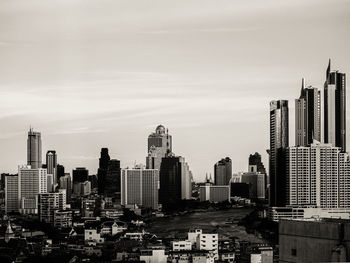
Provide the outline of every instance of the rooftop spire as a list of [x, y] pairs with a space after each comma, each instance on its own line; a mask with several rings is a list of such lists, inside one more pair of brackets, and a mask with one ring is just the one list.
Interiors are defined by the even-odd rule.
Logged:
[[330, 73], [331, 69], [331, 60], [329, 57], [329, 61], [326, 73], [326, 78], [327, 80]]

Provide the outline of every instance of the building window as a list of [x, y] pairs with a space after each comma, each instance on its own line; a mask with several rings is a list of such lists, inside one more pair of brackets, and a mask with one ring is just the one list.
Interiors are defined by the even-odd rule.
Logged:
[[293, 256], [297, 256], [297, 251], [294, 247], [292, 250], [291, 248], [291, 255]]

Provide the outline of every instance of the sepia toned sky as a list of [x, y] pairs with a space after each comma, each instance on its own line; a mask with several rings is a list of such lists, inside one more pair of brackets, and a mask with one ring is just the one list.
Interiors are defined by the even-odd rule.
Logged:
[[57, 151], [59, 163], [63, 164], [70, 173], [73, 167], [86, 166], [92, 173], [96, 173], [100, 148], [108, 147], [112, 158], [120, 159], [123, 167], [145, 162], [147, 151], [147, 137], [159, 123], [166, 126], [173, 137], [174, 153], [185, 157], [197, 181], [203, 180], [206, 172], [213, 173], [213, 164], [222, 157], [231, 156], [234, 172], [247, 170], [249, 153], [260, 152], [267, 168], [266, 150], [269, 146], [269, 101], [275, 99], [288, 99], [290, 106], [290, 144], [294, 145], [294, 99], [299, 96], [302, 76], [306, 78], [306, 83], [322, 89], [328, 58], [332, 59], [332, 66], [350, 75], [350, 0], [233, 1], [229, 0], [123, 0], [55, 0], [32, 1], [0, 0], [0, 172], [16, 172], [18, 164], [26, 164], [26, 140], [29, 126], [42, 133], [43, 155], [51, 148]]

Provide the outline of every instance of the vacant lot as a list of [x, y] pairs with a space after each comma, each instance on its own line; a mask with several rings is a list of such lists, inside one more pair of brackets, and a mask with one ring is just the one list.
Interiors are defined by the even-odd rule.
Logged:
[[189, 214], [157, 219], [150, 224], [147, 231], [161, 237], [185, 238], [189, 229], [194, 228], [198, 228], [210, 233], [214, 232], [218, 233], [220, 238], [227, 237], [236, 237], [242, 240], [246, 240], [252, 242], [262, 243], [264, 240], [252, 234], [248, 234], [243, 226], [238, 226], [237, 223], [228, 223], [233, 221], [236, 222], [251, 212], [253, 210], [241, 208], [243, 209], [234, 209], [215, 211], [194, 212]]

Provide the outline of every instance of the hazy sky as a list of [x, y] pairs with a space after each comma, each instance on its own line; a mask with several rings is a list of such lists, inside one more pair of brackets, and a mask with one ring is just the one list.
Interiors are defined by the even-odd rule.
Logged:
[[309, 1], [301, 0], [281, 1], [185, 0], [103, 1], [99, 0], [35, 1], [0, 0], [0, 172], [16, 172], [18, 164], [26, 164], [26, 142], [29, 126], [42, 133], [43, 156], [49, 148], [57, 151], [59, 161], [69, 171], [76, 166], [86, 166], [92, 173], [96, 173], [101, 147], [108, 147], [112, 158], [120, 159], [123, 167], [132, 166], [135, 161], [144, 163], [147, 152], [147, 137], [159, 123], [167, 127], [173, 138], [174, 154], [184, 156], [188, 162], [196, 180], [203, 180], [206, 173], [213, 172], [213, 164], [222, 157], [229, 156], [233, 159], [233, 171], [246, 171], [249, 153], [261, 152], [267, 168], [266, 150], [269, 146], [269, 101], [275, 99], [288, 99], [290, 106], [290, 144], [294, 145], [294, 99], [299, 96], [302, 76], [306, 78], [306, 82], [322, 89], [328, 58], [332, 58], [333, 67], [350, 75], [350, 1]]

